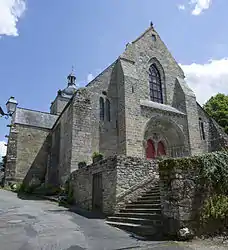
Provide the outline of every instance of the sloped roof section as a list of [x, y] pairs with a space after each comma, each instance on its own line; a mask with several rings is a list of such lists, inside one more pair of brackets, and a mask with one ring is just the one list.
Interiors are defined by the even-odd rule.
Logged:
[[169, 105], [167, 105], [151, 101], [147, 100], [140, 100], [140, 105], [143, 106], [151, 108], [160, 110], [168, 112], [175, 113], [181, 115], [185, 115], [184, 113]]
[[49, 129], [51, 129], [53, 126], [58, 117], [57, 115], [53, 115], [48, 113], [32, 110], [21, 108], [17, 108], [16, 113], [15, 111], [14, 123], [19, 124], [37, 127]]

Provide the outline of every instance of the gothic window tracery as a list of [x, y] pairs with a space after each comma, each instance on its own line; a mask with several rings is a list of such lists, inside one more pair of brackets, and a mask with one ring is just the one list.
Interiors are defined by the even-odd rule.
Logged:
[[150, 97], [151, 101], [157, 102], [159, 103], [163, 103], [162, 86], [162, 84], [160, 74], [157, 68], [154, 64], [152, 64], [149, 69], [149, 81], [150, 93]]

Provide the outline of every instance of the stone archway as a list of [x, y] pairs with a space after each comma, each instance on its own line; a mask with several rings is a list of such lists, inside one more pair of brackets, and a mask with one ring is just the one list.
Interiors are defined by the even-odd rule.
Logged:
[[146, 125], [144, 132], [144, 154], [147, 159], [153, 159], [159, 157], [165, 156], [172, 157], [180, 157], [188, 155], [188, 148], [186, 140], [182, 130], [174, 121], [163, 116], [155, 116], [150, 119]]

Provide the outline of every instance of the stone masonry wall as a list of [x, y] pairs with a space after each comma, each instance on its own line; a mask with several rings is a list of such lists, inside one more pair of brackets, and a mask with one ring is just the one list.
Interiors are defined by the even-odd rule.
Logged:
[[148, 190], [152, 187], [159, 182], [159, 176], [157, 166], [157, 161], [149, 161], [145, 159], [135, 157], [117, 156], [117, 174], [116, 197], [116, 204], [117, 202], [116, 210], [118, 210], [125, 205], [128, 201], [134, 201], [144, 192]]
[[[159, 71], [161, 78], [163, 93], [164, 104], [168, 106], [172, 106], [174, 100], [176, 80], [178, 78], [184, 81], [184, 73], [174, 59], [154, 29], [150, 28], [144, 34], [135, 41], [128, 45], [124, 53], [120, 57], [120, 61], [124, 76], [125, 117], [126, 127], [126, 155], [131, 156], [144, 157], [143, 139], [145, 126], [149, 120], [144, 115], [140, 101], [150, 100], [149, 89], [149, 68], [151, 64], [155, 64]], [[195, 97], [188, 95], [188, 92], [184, 92], [185, 101], [185, 110], [187, 113], [184, 118], [173, 115], [174, 119], [183, 126], [183, 130], [186, 140], [185, 144], [194, 145], [199, 151], [195, 152], [192, 146], [192, 153], [194, 154], [200, 152], [198, 145], [200, 139], [196, 103]], [[151, 116], [157, 113], [164, 114], [158, 109], [151, 108]], [[156, 35], [156, 41], [152, 40], [152, 35]], [[175, 101], [183, 102], [183, 98]], [[191, 143], [189, 140], [190, 137]]]
[[46, 166], [49, 148], [49, 143], [50, 143], [48, 135], [49, 135], [50, 131], [49, 129], [46, 129], [28, 126], [16, 124], [15, 128], [17, 132], [17, 150], [16, 169], [15, 178], [21, 180], [25, 180], [27, 184], [35, 175], [41, 181], [44, 179], [46, 171]]
[[92, 136], [93, 136], [92, 132], [93, 128], [92, 117], [92, 108], [90, 96], [90, 92], [86, 88], [82, 88], [77, 91], [72, 103], [72, 145], [71, 172], [78, 168], [78, 163], [83, 161], [87, 162], [87, 164], [91, 162], [92, 153]]
[[[165, 234], [172, 236], [176, 235], [180, 228], [187, 227], [196, 231], [198, 230], [199, 226], [199, 210], [202, 206], [204, 200], [208, 193], [206, 188], [198, 182], [199, 172], [201, 168], [196, 160], [189, 161], [189, 165], [186, 165], [184, 157], [183, 159], [178, 159], [179, 163], [178, 165], [174, 164], [168, 164], [160, 163], [159, 169], [160, 177], [161, 194], [161, 198], [163, 213], [164, 226]], [[171, 158], [170, 161], [174, 161]], [[164, 162], [168, 162], [168, 160]]]
[[10, 125], [10, 131], [7, 146], [7, 153], [5, 173], [6, 182], [15, 181], [16, 169], [17, 151], [17, 135], [18, 133], [16, 128], [15, 125]]
[[103, 196], [103, 212], [109, 214], [113, 212], [115, 208], [116, 198], [116, 171], [117, 159], [114, 157], [110, 157], [104, 160], [72, 172], [70, 179], [70, 184], [73, 189], [74, 199], [76, 204], [82, 208], [88, 210], [92, 210], [93, 174], [97, 173], [102, 172]]
[[73, 107], [72, 102], [65, 110], [60, 117], [54, 126], [52, 133], [52, 145], [50, 153], [50, 163], [48, 167], [48, 183], [54, 185], [60, 185], [64, 184], [66, 180], [69, 176], [71, 171], [72, 146], [72, 139]]
[[71, 184], [74, 191], [74, 197], [76, 204], [85, 209], [92, 210], [93, 174], [100, 172], [102, 172], [103, 196], [103, 213], [111, 214], [118, 210], [124, 203], [135, 199], [145, 190], [155, 184], [158, 180], [158, 174], [155, 162], [134, 157], [118, 156], [111, 157], [81, 169], [74, 171], [71, 175]]
[[[86, 87], [91, 94], [90, 95], [91, 104], [92, 108], [91, 113], [91, 139], [92, 139], [91, 143], [92, 147], [91, 152], [100, 152], [106, 157], [116, 154], [118, 149], [117, 142], [118, 138], [117, 133], [117, 113], [118, 109], [117, 104], [118, 106], [117, 84], [116, 80], [117, 74], [115, 62], [106, 69], [87, 85]], [[104, 121], [100, 121], [100, 111], [99, 100], [101, 96], [105, 102], [107, 98], [110, 102], [111, 112], [111, 120], [109, 121], [107, 120], [106, 111], [106, 106], [105, 109], [105, 117]]]

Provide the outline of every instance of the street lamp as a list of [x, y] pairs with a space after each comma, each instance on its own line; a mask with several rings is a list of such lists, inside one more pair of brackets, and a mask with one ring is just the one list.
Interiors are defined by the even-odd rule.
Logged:
[[13, 116], [12, 115], [16, 110], [16, 106], [17, 108], [18, 103], [14, 98], [12, 95], [7, 102], [6, 104], [7, 112], [6, 114], [0, 106], [0, 116], [5, 116], [7, 119], [9, 116]]

